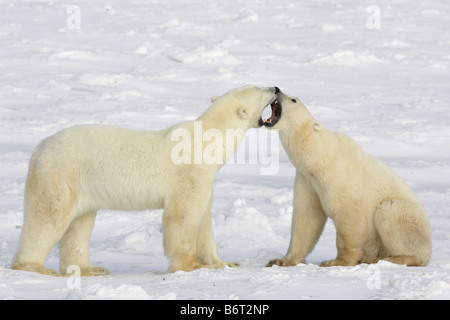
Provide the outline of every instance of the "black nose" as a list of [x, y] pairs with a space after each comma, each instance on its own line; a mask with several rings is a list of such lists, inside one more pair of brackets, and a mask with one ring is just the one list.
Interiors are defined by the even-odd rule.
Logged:
[[277, 87], [275, 87], [275, 94], [279, 94], [277, 93], [281, 92], [279, 88]]

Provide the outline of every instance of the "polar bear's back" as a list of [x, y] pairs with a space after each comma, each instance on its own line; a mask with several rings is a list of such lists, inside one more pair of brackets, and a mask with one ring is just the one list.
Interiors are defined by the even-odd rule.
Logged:
[[[333, 203], [342, 202], [342, 199], [347, 199], [349, 203], [356, 203], [361, 207], [361, 202], [367, 202], [369, 206], [375, 206], [384, 201], [391, 199], [399, 199], [411, 201], [416, 203], [418, 200], [411, 188], [405, 183], [402, 178], [384, 163], [378, 159], [364, 151], [353, 139], [344, 134], [323, 129], [322, 132], [322, 138], [319, 149], [321, 153], [322, 158], [327, 157], [327, 161], [316, 174], [322, 177], [322, 189], [333, 195]], [[346, 202], [343, 206], [347, 207], [350, 205]]]
[[[164, 153], [164, 143], [160, 143], [164, 136], [164, 132], [135, 130], [99, 125], [88, 125], [67, 128], [42, 141], [35, 150], [30, 161], [30, 169], [36, 168], [35, 172], [40, 172], [39, 176], [35, 177], [44, 188], [56, 188], [66, 186], [70, 189], [77, 190], [79, 197], [85, 200], [85, 205], [97, 209], [118, 209], [141, 210], [161, 207], [163, 189], [165, 180], [164, 175], [167, 170], [167, 164], [163, 167], [162, 162], [165, 162]], [[60, 185], [52, 186], [57, 180]]]

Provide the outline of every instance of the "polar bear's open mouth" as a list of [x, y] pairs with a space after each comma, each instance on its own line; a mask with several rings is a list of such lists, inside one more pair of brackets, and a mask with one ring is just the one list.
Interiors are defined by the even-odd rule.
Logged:
[[272, 127], [273, 126], [278, 122], [281, 117], [282, 110], [282, 106], [279, 98], [278, 97], [270, 104], [272, 111], [271, 117], [265, 120], [261, 117], [259, 121], [260, 126], [264, 125], [264, 126], [268, 127]]

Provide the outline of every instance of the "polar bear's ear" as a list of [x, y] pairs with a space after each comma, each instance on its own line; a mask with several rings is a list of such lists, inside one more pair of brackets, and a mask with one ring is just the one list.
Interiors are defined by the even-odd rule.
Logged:
[[215, 102], [220, 96], [214, 96], [211, 98], [211, 102]]
[[247, 119], [248, 117], [248, 115], [244, 107], [240, 107], [237, 109], [237, 113], [239, 117], [243, 119]]

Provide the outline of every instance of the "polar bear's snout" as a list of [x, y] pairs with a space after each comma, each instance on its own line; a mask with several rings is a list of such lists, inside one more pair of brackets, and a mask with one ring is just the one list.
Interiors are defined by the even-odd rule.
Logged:
[[282, 97], [281, 90], [277, 87], [275, 87], [275, 92], [276, 96], [274, 100], [269, 104], [272, 110], [271, 117], [267, 119], [260, 118], [259, 122], [258, 122], [260, 126], [272, 127], [273, 126], [280, 120], [282, 111]]

